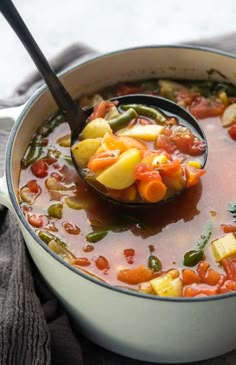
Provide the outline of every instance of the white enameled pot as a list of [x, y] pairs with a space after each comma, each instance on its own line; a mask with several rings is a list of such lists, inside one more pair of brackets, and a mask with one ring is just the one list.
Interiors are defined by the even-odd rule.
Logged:
[[[55, 111], [56, 107], [47, 89], [43, 87], [23, 107], [1, 111], [0, 117], [3, 128], [19, 113], [10, 135], [6, 155], [5, 174], [0, 181], [0, 202], [10, 208], [16, 215], [28, 249], [36, 265], [50, 287], [65, 307], [80, 331], [94, 342], [110, 350], [129, 357], [142, 360], [163, 363], [182, 363], [207, 359], [230, 351], [236, 348], [236, 293], [221, 295], [214, 297], [189, 299], [181, 298], [162, 298], [110, 286], [71, 267], [54, 254], [36, 235], [27, 223], [18, 205], [17, 197], [20, 160], [32, 135], [41, 122]], [[202, 79], [229, 80], [236, 85], [236, 58], [229, 54], [202, 48], [178, 46], [148, 46], [144, 47], [119, 51], [97, 57], [69, 70], [61, 76], [64, 85], [74, 97], [89, 93], [119, 81], [151, 78], [156, 77], [167, 78]]]

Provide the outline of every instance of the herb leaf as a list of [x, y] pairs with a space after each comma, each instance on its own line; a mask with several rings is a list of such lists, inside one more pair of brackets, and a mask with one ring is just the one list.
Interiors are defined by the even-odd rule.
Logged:
[[203, 249], [209, 240], [211, 236], [213, 227], [211, 222], [207, 222], [209, 223], [206, 223], [203, 229], [203, 232], [199, 239], [198, 238], [197, 244], [200, 250]]
[[228, 203], [227, 207], [227, 211], [228, 211], [232, 214], [233, 218], [233, 222], [236, 223], [236, 204], [235, 202], [231, 202], [229, 203]]

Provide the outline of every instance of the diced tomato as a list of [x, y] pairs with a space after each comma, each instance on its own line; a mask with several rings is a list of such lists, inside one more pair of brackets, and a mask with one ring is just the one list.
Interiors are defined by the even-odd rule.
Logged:
[[109, 267], [109, 263], [107, 259], [103, 256], [99, 256], [95, 261], [96, 267], [100, 270], [102, 270], [109, 269], [110, 265]]
[[236, 232], [236, 225], [225, 224], [221, 224], [221, 228], [223, 229], [224, 233], [232, 233]]
[[212, 286], [217, 285], [220, 281], [224, 281], [222, 275], [218, 272], [211, 268], [209, 268], [206, 273], [206, 275], [202, 278], [202, 282], [206, 283], [207, 284]]
[[36, 228], [41, 228], [43, 225], [43, 215], [29, 214], [28, 216], [28, 220], [29, 224]]
[[176, 102], [178, 103], [180, 102], [182, 106], [187, 106], [191, 104], [193, 100], [197, 95], [186, 88], [187, 89], [182, 88], [184, 89], [177, 90], [176, 93]]
[[171, 176], [181, 171], [182, 171], [182, 169], [180, 161], [177, 159], [169, 163], [163, 164], [160, 165], [159, 170], [161, 176]]
[[197, 169], [191, 166], [187, 165], [186, 164], [184, 171], [185, 169], [186, 182], [186, 186], [189, 187], [196, 185], [200, 179], [200, 177], [204, 175], [206, 172], [205, 170], [201, 169]]
[[199, 276], [201, 279], [205, 277], [206, 274], [209, 267], [210, 267], [209, 263], [205, 261], [201, 261], [198, 265], [197, 268], [197, 272]]
[[171, 154], [175, 152], [177, 148], [174, 142], [170, 140], [169, 136], [168, 136], [164, 134], [160, 134], [157, 138], [155, 144], [156, 148], [165, 150], [166, 152]]
[[63, 175], [59, 173], [54, 171], [55, 172], [53, 172], [49, 175], [54, 178], [58, 181], [59, 181], [59, 182], [63, 180]]
[[220, 101], [215, 98], [208, 99], [202, 96], [196, 96], [189, 107], [189, 109], [190, 113], [194, 115], [196, 118], [201, 119], [211, 117], [218, 116], [222, 114], [226, 106]]
[[94, 172], [112, 165], [113, 164], [118, 160], [120, 152], [120, 150], [111, 150], [102, 152], [96, 154], [91, 157], [87, 166], [90, 171]]
[[201, 282], [209, 285], [212, 286], [222, 283], [223, 283], [224, 279], [224, 275], [223, 275], [211, 268], [210, 267], [209, 263], [205, 261], [201, 261], [198, 265], [197, 268], [197, 272], [200, 278]]
[[92, 245], [87, 245], [83, 247], [83, 251], [86, 252], [92, 252], [94, 250], [94, 246]]
[[47, 156], [41, 159], [48, 165], [51, 165], [56, 162], [57, 162], [57, 159], [55, 157]]
[[129, 249], [125, 249], [123, 252], [126, 259], [129, 264], [133, 264], [134, 260], [135, 252], [135, 250], [131, 248]]
[[83, 257], [78, 257], [80, 258], [76, 258], [73, 262], [73, 265], [84, 266], [88, 266], [92, 263], [87, 259], [89, 258]]
[[170, 138], [174, 143], [180, 152], [183, 153], [193, 156], [198, 156], [203, 154], [206, 148], [205, 142], [199, 139], [193, 135], [190, 131], [180, 128], [177, 127], [174, 131]]
[[218, 294], [217, 287], [214, 287], [203, 284], [194, 284], [191, 286], [187, 286], [183, 288], [183, 296], [186, 297], [206, 296], [210, 296]]
[[47, 169], [48, 171], [48, 166], [46, 162], [42, 159], [39, 160], [35, 162], [35, 163], [31, 165], [31, 170], [33, 174], [37, 177], [42, 178], [47, 176], [48, 174]]
[[153, 180], [161, 180], [161, 177], [158, 171], [152, 166], [144, 163], [141, 163], [136, 165], [134, 175], [135, 173], [135, 178], [138, 180], [152, 181]]
[[95, 105], [95, 106], [92, 113], [88, 119], [88, 123], [89, 122], [97, 118], [104, 118], [108, 110], [115, 105], [117, 105], [117, 103], [116, 101], [112, 102], [110, 101], [106, 101], [102, 100], [102, 101]]
[[117, 275], [117, 279], [122, 282], [133, 285], [136, 285], [141, 283], [147, 281], [151, 280], [153, 277], [153, 271], [143, 265], [141, 265], [134, 268], [128, 269], [123, 269], [119, 271]]
[[70, 234], [77, 235], [80, 233], [80, 230], [76, 225], [69, 222], [63, 222], [63, 226], [66, 232]]
[[26, 185], [30, 190], [33, 193], [37, 194], [41, 190], [39, 184], [38, 186], [37, 180], [30, 180]]
[[222, 260], [222, 266], [226, 274], [228, 279], [236, 281], [236, 257], [233, 258], [225, 259]]
[[132, 94], [136, 94], [141, 92], [142, 91], [142, 87], [140, 86], [133, 85], [125, 83], [119, 83], [116, 88], [116, 95], [119, 96]]
[[228, 130], [228, 133], [232, 139], [236, 141], [236, 124], [232, 125]]
[[221, 294], [230, 292], [235, 291], [236, 291], [236, 281], [230, 280], [226, 280], [223, 284], [218, 290], [218, 293], [222, 293]]

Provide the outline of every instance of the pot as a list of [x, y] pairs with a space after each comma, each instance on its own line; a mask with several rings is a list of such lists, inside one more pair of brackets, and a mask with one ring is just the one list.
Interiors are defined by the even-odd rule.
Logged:
[[[6, 154], [5, 174], [0, 181], [0, 202], [12, 210], [17, 218], [29, 252], [46, 282], [71, 316], [78, 330], [94, 342], [105, 348], [125, 356], [140, 360], [163, 363], [179, 363], [203, 360], [223, 354], [236, 348], [236, 292], [215, 297], [206, 297], [190, 299], [182, 298], [167, 298], [148, 295], [122, 288], [113, 287], [71, 267], [50, 250], [37, 236], [26, 221], [18, 205], [17, 195], [20, 161], [32, 135], [43, 120], [55, 112], [57, 108], [47, 88], [43, 87], [23, 106], [2, 112], [2, 118], [8, 123], [2, 123], [3, 128], [18, 114], [10, 134]], [[72, 95], [77, 98], [82, 94], [88, 94], [106, 86], [120, 81], [154, 77], [192, 79], [206, 79], [211, 73], [211, 78], [217, 80], [229, 80], [236, 84], [236, 58], [231, 55], [204, 48], [181, 46], [148, 46], [118, 51], [94, 58], [69, 70], [61, 76], [62, 82]]]

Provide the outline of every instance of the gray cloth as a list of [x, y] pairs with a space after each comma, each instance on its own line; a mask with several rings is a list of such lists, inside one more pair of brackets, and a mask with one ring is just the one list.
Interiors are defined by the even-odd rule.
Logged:
[[[126, 358], [103, 349], [73, 331], [73, 326], [64, 310], [45, 284], [31, 260], [25, 247], [23, 239], [13, 215], [5, 209], [0, 209], [0, 365], [113, 365], [147, 365], [147, 363]], [[17, 88], [11, 98], [5, 101], [0, 100], [0, 107], [17, 105], [23, 103], [42, 82], [38, 73], [34, 73]], [[58, 72], [81, 57], [88, 57], [95, 52], [88, 47], [80, 44], [71, 46], [52, 61], [52, 67]], [[231, 34], [212, 39], [191, 42], [187, 44], [206, 46], [236, 53], [235, 34]], [[236, 365], [236, 350], [227, 355], [198, 363], [202, 365]], [[2, 145], [7, 139], [0, 134], [1, 155], [2, 153]]]

